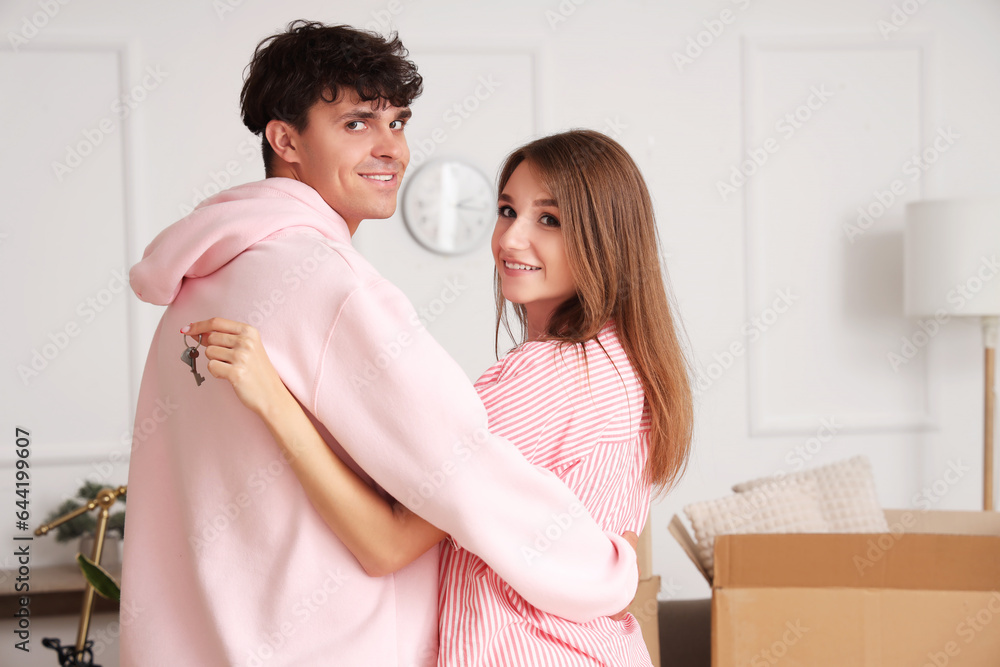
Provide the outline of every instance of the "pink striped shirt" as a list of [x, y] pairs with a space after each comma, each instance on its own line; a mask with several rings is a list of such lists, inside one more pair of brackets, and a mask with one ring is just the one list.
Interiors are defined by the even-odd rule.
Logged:
[[[585, 364], [577, 346], [559, 347], [555, 342], [527, 342], [493, 365], [475, 384], [489, 415], [490, 431], [510, 440], [531, 463], [551, 471], [566, 483], [602, 528], [617, 534], [630, 530], [639, 534], [647, 517], [650, 493], [642, 475], [648, 450], [649, 420], [640, 383], [618, 339], [614, 325], [609, 323], [595, 340], [587, 341]], [[581, 625], [538, 610], [520, 596], [476, 555], [447, 540], [441, 553], [440, 628], [439, 666], [579, 667], [585, 665], [652, 665], [637, 622], [631, 614], [616, 622], [605, 616]], [[576, 512], [553, 517], [552, 523], [532, 544], [522, 546], [521, 552], [528, 564], [553, 541]]]

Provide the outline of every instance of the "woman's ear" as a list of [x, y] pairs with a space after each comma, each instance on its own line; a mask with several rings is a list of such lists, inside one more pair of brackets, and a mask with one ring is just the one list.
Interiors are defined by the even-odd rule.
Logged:
[[287, 122], [275, 119], [268, 122], [265, 129], [265, 136], [276, 156], [287, 163], [296, 163], [300, 162], [297, 151], [298, 141], [298, 132]]

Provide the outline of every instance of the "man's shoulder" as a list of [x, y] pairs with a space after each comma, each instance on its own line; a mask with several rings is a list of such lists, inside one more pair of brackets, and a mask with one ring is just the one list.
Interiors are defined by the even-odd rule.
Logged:
[[281, 271], [282, 282], [298, 286], [315, 278], [321, 283], [334, 278], [344, 288], [369, 286], [384, 280], [379, 272], [349, 243], [327, 237], [313, 228], [292, 225], [284, 228], [261, 240], [255, 246], [271, 255], [281, 257], [278, 267]]

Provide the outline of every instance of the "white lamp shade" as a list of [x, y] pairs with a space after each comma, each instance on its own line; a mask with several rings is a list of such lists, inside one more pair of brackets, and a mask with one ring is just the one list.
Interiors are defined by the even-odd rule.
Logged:
[[1000, 197], [978, 199], [920, 201], [907, 204], [904, 238], [905, 312], [907, 316], [924, 317], [945, 313], [952, 316], [1000, 316]]

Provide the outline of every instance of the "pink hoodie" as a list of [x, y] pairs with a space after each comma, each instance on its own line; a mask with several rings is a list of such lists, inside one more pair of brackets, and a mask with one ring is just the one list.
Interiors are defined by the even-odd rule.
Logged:
[[274, 178], [221, 192], [155, 238], [130, 274], [132, 287], [141, 300], [168, 306], [152, 341], [140, 389], [130, 467], [128, 524], [123, 575], [123, 600], [135, 618], [122, 628], [121, 663], [124, 667], [255, 665], [434, 665], [437, 653], [437, 547], [394, 575], [371, 579], [317, 515], [263, 423], [240, 403], [227, 382], [210, 377], [202, 354], [197, 370], [207, 378], [200, 387], [180, 355], [187, 346], [178, 328], [215, 315], [255, 324], [282, 379], [313, 419], [333, 450], [364, 477], [452, 535], [456, 543], [477, 554], [528, 601], [543, 610], [581, 622], [617, 612], [629, 604], [638, 581], [634, 553], [619, 536], [602, 531], [591, 517], [569, 514], [577, 498], [550, 472], [530, 465], [513, 446], [486, 432], [487, 414], [466, 375], [422, 327], [409, 301], [354, 250], [346, 224], [311, 187], [290, 179]]

